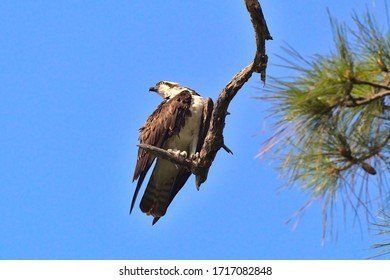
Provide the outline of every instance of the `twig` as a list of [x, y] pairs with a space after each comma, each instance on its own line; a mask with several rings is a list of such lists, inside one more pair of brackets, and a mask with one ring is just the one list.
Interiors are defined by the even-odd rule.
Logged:
[[383, 98], [384, 97], [390, 95], [390, 90], [385, 90], [387, 91], [382, 91], [376, 94], [374, 94], [368, 97], [360, 99], [355, 98], [354, 101], [355, 102], [347, 103], [346, 106], [349, 107], [354, 107], [363, 105], [371, 102], [377, 99]]
[[390, 90], [390, 87], [386, 85], [376, 83], [369, 81], [361, 80], [354, 78], [350, 78], [351, 82], [355, 84], [366, 85], [372, 86], [372, 87], [380, 89]]

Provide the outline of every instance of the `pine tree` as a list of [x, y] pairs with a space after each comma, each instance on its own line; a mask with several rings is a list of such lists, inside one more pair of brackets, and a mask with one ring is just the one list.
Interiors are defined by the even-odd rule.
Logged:
[[[381, 213], [382, 221], [376, 224], [383, 229], [378, 233], [389, 234], [390, 221], [386, 206], [389, 202], [387, 183], [390, 160], [390, 106], [389, 102], [390, 88], [390, 32], [381, 32], [375, 19], [369, 11], [362, 18], [353, 13], [354, 28], [350, 28], [345, 24], [340, 24], [330, 16], [335, 46], [334, 50], [328, 55], [317, 54], [310, 58], [306, 59], [291, 47], [284, 47], [285, 55], [280, 57], [284, 62], [283, 66], [299, 74], [292, 77], [272, 78], [268, 83], [266, 96], [261, 98], [271, 102], [270, 117], [275, 120], [274, 135], [265, 143], [260, 156], [267, 155], [278, 160], [278, 168], [285, 176], [288, 186], [297, 186], [310, 193], [310, 202], [317, 199], [323, 199], [324, 234], [334, 205], [341, 200], [354, 209], [366, 209], [367, 216], [379, 217], [376, 213]], [[389, 253], [390, 243], [375, 245], [382, 248]]]

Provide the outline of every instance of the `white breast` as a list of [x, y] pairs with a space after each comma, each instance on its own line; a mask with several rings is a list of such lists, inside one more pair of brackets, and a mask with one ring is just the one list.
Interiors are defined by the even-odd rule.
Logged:
[[203, 98], [199, 96], [193, 95], [192, 98], [190, 110], [192, 115], [186, 117], [184, 127], [180, 130], [179, 134], [172, 138], [168, 140], [165, 146], [166, 149], [174, 149], [182, 151], [187, 151], [188, 155], [195, 153], [198, 141], [200, 126], [203, 113], [204, 102]]

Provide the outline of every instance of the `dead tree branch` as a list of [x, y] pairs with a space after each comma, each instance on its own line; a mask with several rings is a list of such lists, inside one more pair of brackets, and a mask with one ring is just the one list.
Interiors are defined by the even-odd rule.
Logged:
[[261, 73], [261, 77], [264, 83], [267, 64], [267, 58], [265, 46], [265, 40], [273, 39], [271, 38], [261, 7], [258, 0], [244, 0], [246, 6], [251, 18], [252, 23], [256, 36], [256, 45], [257, 47], [254, 59], [249, 65], [235, 75], [222, 91], [219, 96], [214, 106], [210, 127], [204, 143], [200, 153], [200, 156], [195, 173], [196, 177], [196, 184], [198, 188], [207, 178], [208, 172], [215, 157], [220, 148], [224, 146], [223, 130], [225, 126], [225, 120], [227, 113], [228, 106], [234, 97], [244, 84], [247, 82], [254, 72]]
[[256, 38], [256, 43], [257, 49], [253, 61], [247, 66], [236, 74], [221, 92], [214, 106], [209, 129], [198, 159], [194, 160], [184, 159], [163, 150], [153, 147], [147, 147], [144, 145], [140, 145], [140, 148], [152, 153], [156, 156], [170, 161], [176, 164], [184, 166], [196, 175], [196, 183], [197, 189], [207, 179], [208, 173], [218, 151], [222, 148], [226, 147], [224, 143], [223, 132], [225, 125], [225, 119], [228, 112], [228, 106], [236, 94], [249, 79], [253, 73], [260, 73], [262, 82], [265, 83], [267, 62], [268, 58], [266, 54], [265, 41], [273, 39], [270, 34], [260, 5], [258, 0], [244, 0], [245, 4], [250, 15]]

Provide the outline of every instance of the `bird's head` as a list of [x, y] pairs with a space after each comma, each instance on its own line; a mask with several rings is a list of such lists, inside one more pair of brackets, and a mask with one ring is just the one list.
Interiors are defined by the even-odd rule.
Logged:
[[154, 86], [150, 88], [149, 87], [149, 91], [152, 91], [157, 93], [165, 99], [169, 99], [178, 94], [185, 88], [179, 85], [178, 83], [166, 81], [160, 81]]

